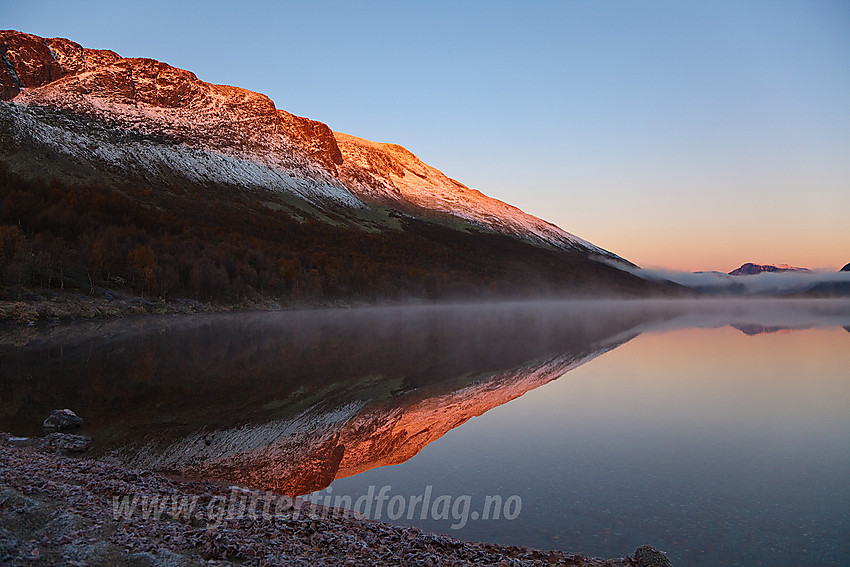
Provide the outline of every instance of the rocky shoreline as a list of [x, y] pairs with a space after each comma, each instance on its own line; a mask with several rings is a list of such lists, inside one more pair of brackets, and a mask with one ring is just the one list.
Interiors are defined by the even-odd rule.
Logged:
[[[670, 564], [661, 553], [645, 545], [631, 557], [603, 560], [570, 553], [462, 541], [446, 536], [426, 533], [414, 527], [394, 526], [360, 518], [299, 499], [284, 497], [226, 485], [183, 480], [147, 471], [129, 469], [112, 464], [66, 454], [68, 450], [42, 439], [23, 440], [2, 432], [0, 436], [0, 563], [7, 565], [114, 565], [179, 567], [201, 565], [301, 566], [335, 565], [397, 565], [456, 566], [489, 565], [529, 566], [552, 565], [611, 567], [662, 566]], [[239, 514], [233, 514], [234, 493], [239, 495]]]
[[44, 290], [40, 292], [34, 291], [17, 294], [14, 298], [0, 299], [0, 322], [15, 324], [50, 323], [57, 323], [61, 321], [111, 319], [150, 314], [159, 315], [209, 313], [227, 311], [262, 311], [286, 309], [285, 305], [272, 300], [250, 300], [246, 299], [239, 303], [227, 304], [204, 303], [190, 299], [154, 300], [107, 290], [99, 290], [99, 294], [93, 295], [71, 291]]

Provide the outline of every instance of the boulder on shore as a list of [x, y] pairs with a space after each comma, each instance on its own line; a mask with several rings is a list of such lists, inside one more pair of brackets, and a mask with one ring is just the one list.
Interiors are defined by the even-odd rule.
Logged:
[[65, 431], [78, 428], [82, 425], [83, 420], [70, 409], [58, 409], [52, 411], [50, 415], [43, 421], [43, 429], [46, 431]]
[[638, 567], [672, 567], [672, 565], [668, 558], [660, 551], [653, 547], [648, 545], [642, 545], [636, 549], [634, 557]]

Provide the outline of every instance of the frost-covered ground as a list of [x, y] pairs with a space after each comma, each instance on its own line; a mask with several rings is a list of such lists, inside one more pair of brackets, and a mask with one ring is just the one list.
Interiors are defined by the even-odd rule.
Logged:
[[[5, 565], [123, 565], [146, 566], [254, 565], [258, 566], [383, 565], [443, 565], [462, 566], [487, 565], [534, 566], [544, 565], [627, 566], [652, 565], [629, 558], [610, 560], [593, 559], [566, 552], [460, 541], [446, 536], [425, 533], [416, 528], [393, 526], [356, 518], [298, 500], [201, 482], [186, 482], [151, 473], [52, 453], [36, 446], [22, 447], [6, 433], [0, 433], [0, 561]], [[236, 501], [250, 504], [231, 513], [230, 503]], [[252, 506], [250, 502], [274, 502], [274, 506]]]

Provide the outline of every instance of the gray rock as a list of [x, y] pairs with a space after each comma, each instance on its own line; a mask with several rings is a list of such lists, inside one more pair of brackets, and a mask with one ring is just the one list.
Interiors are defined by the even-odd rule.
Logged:
[[24, 495], [18, 491], [11, 488], [6, 488], [0, 492], [0, 502], [4, 506], [0, 511], [7, 510], [24, 513], [30, 516], [35, 515], [45, 507], [40, 502]]
[[83, 420], [70, 409], [62, 409], [60, 410], [53, 410], [50, 415], [43, 423], [43, 429], [46, 431], [65, 431], [78, 428], [82, 425]]
[[638, 567], [672, 567], [672, 565], [668, 558], [661, 552], [652, 546], [644, 545], [637, 548], [635, 552], [634, 557]]
[[191, 559], [164, 548], [159, 548], [153, 553], [148, 552], [131, 554], [129, 559], [144, 560], [146, 564], [152, 567], [188, 567], [195, 564]]
[[88, 567], [92, 565], [115, 565], [118, 563], [114, 559], [109, 557], [109, 552], [114, 546], [104, 541], [94, 542], [73, 541], [60, 547], [63, 564], [72, 567]]
[[65, 452], [83, 452], [88, 449], [91, 443], [91, 438], [84, 436], [56, 432], [48, 434], [46, 438], [49, 447], [55, 450]]
[[85, 530], [86, 526], [84, 519], [80, 515], [64, 511], [60, 511], [52, 515], [47, 523], [35, 531], [32, 538], [52, 545], [60, 541], [63, 537], [73, 533], [79, 533]]
[[18, 539], [10, 532], [0, 526], [0, 563], [11, 557], [15, 552], [19, 544]]

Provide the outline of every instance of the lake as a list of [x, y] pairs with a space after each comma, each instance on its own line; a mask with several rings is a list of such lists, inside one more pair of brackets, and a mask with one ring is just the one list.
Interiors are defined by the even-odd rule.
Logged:
[[147, 318], [0, 333], [0, 429], [20, 435], [39, 435], [41, 422], [53, 408], [70, 407], [86, 420], [83, 432], [93, 437], [92, 453], [100, 458], [194, 477], [239, 484], [351, 507], [368, 516], [467, 539], [568, 550], [603, 557], [623, 556], [646, 542], [665, 551], [675, 565], [848, 565], [850, 555], [850, 302], [834, 300], [711, 301], [514, 302], [495, 305], [442, 305]]

